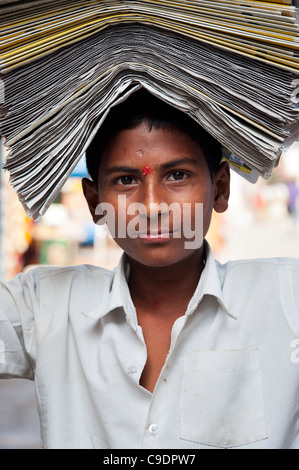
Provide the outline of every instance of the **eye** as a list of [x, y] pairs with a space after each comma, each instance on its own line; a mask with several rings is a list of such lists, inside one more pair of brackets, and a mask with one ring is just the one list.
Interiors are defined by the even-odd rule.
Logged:
[[185, 179], [190, 175], [184, 171], [178, 171], [180, 170], [173, 172], [169, 175], [168, 180], [173, 181], [180, 181]]
[[137, 181], [134, 177], [127, 175], [123, 176], [122, 176], [114, 180], [115, 185], [116, 184], [123, 185], [127, 185], [136, 184], [137, 182]]

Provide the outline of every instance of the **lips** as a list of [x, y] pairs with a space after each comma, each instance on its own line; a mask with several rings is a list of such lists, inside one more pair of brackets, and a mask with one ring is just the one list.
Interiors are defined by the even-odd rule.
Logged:
[[174, 238], [180, 238], [179, 233], [180, 235], [180, 230], [170, 230], [172, 231], [167, 230], [169, 231], [148, 232], [138, 232], [138, 238], [140, 238], [145, 243], [166, 242], [173, 239]]
[[153, 233], [149, 232], [151, 233], [140, 233], [139, 236], [141, 238], [151, 239], [168, 238], [172, 236], [173, 232], [163, 232]]

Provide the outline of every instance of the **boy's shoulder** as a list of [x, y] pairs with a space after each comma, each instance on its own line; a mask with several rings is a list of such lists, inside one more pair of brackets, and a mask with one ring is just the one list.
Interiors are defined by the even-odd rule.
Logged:
[[242, 259], [230, 260], [224, 263], [217, 260], [216, 261], [217, 268], [220, 273], [232, 273], [235, 271], [244, 272], [253, 270], [257, 272], [261, 272], [265, 271], [274, 270], [284, 269], [285, 267], [297, 270], [299, 267], [299, 258], [285, 257], [269, 257], [267, 258], [258, 258]]
[[22, 274], [23, 280], [26, 279], [27, 283], [32, 283], [36, 284], [43, 283], [50, 283], [56, 285], [76, 284], [77, 281], [82, 284], [95, 283], [101, 285], [106, 284], [110, 285], [115, 275], [115, 269], [111, 270], [98, 266], [86, 264], [81, 265], [67, 266], [42, 266], [34, 267]]
[[237, 318], [248, 318], [252, 324], [258, 325], [260, 320], [272, 322], [274, 318], [277, 325], [281, 325], [282, 329], [286, 323], [297, 336], [299, 333], [299, 258], [276, 257], [278, 258], [266, 258], [246, 259], [231, 261], [224, 264], [217, 263], [218, 272], [222, 288], [223, 301], [229, 311]]
[[228, 270], [238, 268], [244, 268], [244, 269], [248, 268], [255, 267], [255, 268], [260, 267], [261, 269], [269, 267], [275, 267], [279, 266], [290, 265], [295, 267], [299, 267], [299, 258], [287, 257], [266, 257], [264, 258], [247, 258], [232, 260], [222, 263], [216, 260], [217, 266], [221, 269], [226, 269]]
[[232, 260], [225, 263], [216, 262], [218, 272], [222, 285], [234, 285], [243, 291], [249, 288], [257, 287], [259, 285], [262, 289], [267, 285], [272, 288], [284, 286], [288, 282], [294, 285], [299, 282], [299, 258], [283, 257], [275, 257], [271, 258], [262, 258], [244, 259]]
[[59, 276], [63, 277], [74, 276], [74, 277], [79, 276], [113, 276], [115, 270], [110, 270], [106, 268], [99, 266], [88, 264], [82, 264], [78, 265], [58, 266], [52, 266], [42, 265], [30, 268], [25, 274], [29, 276], [44, 278], [49, 278]]

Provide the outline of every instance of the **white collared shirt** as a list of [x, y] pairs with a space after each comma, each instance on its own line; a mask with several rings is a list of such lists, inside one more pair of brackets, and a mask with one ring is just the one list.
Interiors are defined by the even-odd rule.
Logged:
[[146, 360], [146, 347], [126, 280], [128, 274], [124, 256], [115, 272], [91, 266], [61, 268], [38, 268], [0, 285], [0, 377], [25, 377], [35, 380], [38, 409], [41, 422], [42, 448], [165, 449], [195, 449], [219, 447], [262, 449], [299, 449], [299, 259], [268, 259], [236, 261], [222, 265], [215, 261], [208, 246], [207, 262], [198, 285], [186, 311], [173, 325], [170, 350], [152, 395], [138, 383]]

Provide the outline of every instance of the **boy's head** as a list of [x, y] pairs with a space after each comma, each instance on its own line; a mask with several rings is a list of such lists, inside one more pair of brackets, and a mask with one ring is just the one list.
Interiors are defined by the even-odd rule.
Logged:
[[157, 130], [176, 130], [186, 134], [201, 147], [209, 169], [212, 180], [215, 172], [219, 166], [222, 159], [222, 148], [220, 143], [214, 138], [209, 133], [186, 114], [176, 109], [152, 95], [143, 88], [129, 96], [127, 100], [115, 107], [112, 107], [107, 117], [89, 146], [86, 152], [86, 163], [89, 174], [94, 182], [98, 184], [98, 172], [103, 152], [111, 139], [120, 131], [135, 128], [143, 122], [147, 122], [150, 131], [153, 128]]
[[229, 164], [221, 162], [221, 145], [189, 117], [164, 103], [144, 90], [135, 93], [123, 103], [112, 108], [87, 151], [87, 165], [92, 181], [83, 178], [83, 190], [94, 221], [105, 220], [117, 243], [131, 259], [148, 266], [157, 267], [173, 265], [196, 253], [202, 258], [202, 242], [208, 230], [213, 210], [223, 213], [227, 208], [229, 193]]

